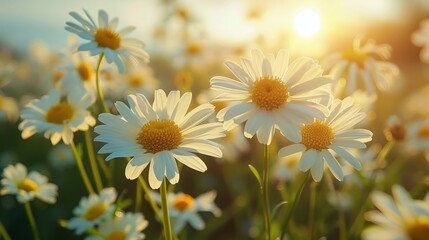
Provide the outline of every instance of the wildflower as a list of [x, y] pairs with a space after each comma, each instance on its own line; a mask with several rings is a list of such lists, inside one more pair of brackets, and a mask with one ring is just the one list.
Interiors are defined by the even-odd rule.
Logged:
[[421, 152], [419, 151], [425, 152], [429, 152], [429, 118], [423, 118], [425, 119], [420, 119], [412, 123], [411, 123], [407, 129], [407, 133], [405, 144], [406, 149], [412, 153]]
[[85, 15], [89, 18], [86, 20], [76, 12], [71, 12], [69, 13], [74, 19], [78, 21], [81, 25], [71, 22], [66, 22], [66, 30], [73, 33], [90, 42], [80, 45], [78, 49], [80, 51], [88, 51], [93, 56], [102, 54], [105, 56], [108, 63], [116, 62], [115, 63], [121, 73], [125, 72], [125, 60], [128, 60], [133, 63], [144, 62], [149, 62], [149, 54], [143, 50], [144, 44], [142, 41], [132, 38], [123, 38], [133, 31], [135, 27], [129, 26], [120, 30], [116, 30], [118, 23], [118, 18], [115, 18], [110, 21], [107, 13], [103, 10], [99, 10], [98, 15], [98, 26], [85, 9]]
[[84, 197], [80, 200], [79, 205], [73, 211], [75, 216], [68, 222], [67, 229], [74, 229], [78, 235], [98, 224], [102, 221], [110, 217], [115, 209], [114, 202], [116, 199], [117, 194], [115, 188], [107, 188], [103, 190], [97, 196], [95, 193], [91, 193], [88, 197]]
[[146, 221], [141, 213], [126, 213], [114, 218], [108, 218], [104, 221], [100, 223], [98, 227], [98, 231], [100, 234], [100, 236], [90, 236], [85, 238], [85, 240], [101, 240], [120, 239], [124, 239], [137, 240], [144, 239], [145, 235], [141, 231], [147, 227], [149, 221]]
[[422, 21], [420, 25], [420, 29], [412, 34], [411, 39], [414, 45], [418, 46], [423, 47], [423, 48], [420, 53], [420, 57], [421, 61], [428, 63], [429, 61], [429, 50], [428, 46], [429, 40], [429, 34], [428, 36], [429, 30], [429, 19], [426, 19]]
[[[221, 214], [221, 210], [215, 205], [214, 200], [216, 197], [216, 191], [211, 191], [200, 195], [196, 198], [194, 198], [188, 194], [183, 193], [181, 192], [176, 194], [174, 193], [169, 193], [167, 197], [168, 204], [169, 208], [170, 216], [172, 220], [172, 225], [174, 233], [176, 234], [180, 233], [188, 221], [194, 229], [198, 230], [202, 230], [205, 228], [205, 224], [202, 218], [198, 214], [198, 212], [210, 212], [214, 214], [214, 216], [219, 217]], [[161, 202], [159, 195], [157, 193], [153, 192], [156, 201]]]
[[282, 157], [275, 163], [273, 175], [274, 175], [274, 177], [281, 181], [289, 181], [293, 179], [296, 175], [298, 172], [298, 167], [300, 158], [301, 160], [302, 153], [295, 153], [290, 155]]
[[352, 129], [354, 125], [360, 122], [367, 114], [359, 112], [359, 108], [353, 105], [353, 100], [349, 97], [341, 101], [337, 99], [329, 106], [330, 114], [325, 118], [320, 120], [316, 118], [312, 123], [304, 124], [301, 128], [301, 139], [293, 144], [280, 149], [279, 156], [282, 157], [298, 152], [304, 152], [299, 163], [299, 169], [302, 171], [308, 171], [310, 168], [313, 179], [317, 182], [321, 180], [324, 170], [324, 162], [326, 161], [327, 165], [335, 178], [342, 181], [344, 176], [341, 166], [335, 157], [333, 151], [343, 158], [356, 169], [361, 170], [361, 164], [354, 156], [350, 154], [347, 148], [356, 148], [358, 149], [366, 147], [364, 143], [372, 140], [372, 132], [365, 129]]
[[99, 115], [99, 120], [106, 125], [96, 126], [95, 132], [99, 134], [94, 140], [107, 143], [100, 149], [98, 153], [111, 153], [107, 156], [106, 161], [119, 157], [133, 157], [125, 169], [125, 174], [128, 179], [136, 179], [149, 164], [149, 183], [152, 189], [159, 188], [165, 175], [172, 185], [179, 181], [179, 173], [175, 159], [195, 170], [202, 172], [207, 170], [205, 163], [194, 153], [198, 153], [219, 158], [222, 156], [220, 145], [210, 140], [224, 136], [222, 124], [217, 122], [213, 123], [200, 124], [214, 112], [214, 106], [210, 104], [203, 104], [187, 113], [192, 96], [189, 92], [180, 97], [180, 91], [171, 91], [167, 97], [163, 90], [156, 90], [153, 105], [151, 106], [145, 96], [141, 94], [127, 96], [130, 107], [119, 101], [115, 105], [120, 115], [115, 115], [103, 113]]
[[260, 143], [270, 145], [275, 129], [279, 129], [282, 135], [286, 136], [289, 140], [299, 140], [299, 125], [311, 121], [316, 117], [323, 118], [327, 113], [327, 108], [314, 101], [329, 94], [328, 90], [320, 87], [332, 82], [330, 78], [322, 77], [322, 70], [315, 60], [303, 56], [289, 64], [289, 53], [285, 50], [280, 50], [275, 59], [272, 54], [265, 56], [260, 50], [254, 49], [252, 53], [252, 60], [245, 58], [241, 59], [242, 66], [230, 61], [225, 61], [226, 65], [239, 80], [221, 76], [213, 77], [210, 81], [212, 89], [221, 92], [214, 101], [233, 102], [234, 104], [225, 108], [218, 113], [217, 117], [224, 122], [224, 126], [228, 131], [247, 120], [244, 129], [244, 137], [251, 138], [256, 134]]
[[33, 171], [28, 174], [27, 169], [22, 163], [18, 163], [15, 165], [10, 165], [3, 170], [3, 177], [4, 177], [1, 181], [3, 187], [0, 192], [0, 195], [13, 194], [17, 194], [17, 200], [21, 203], [25, 203], [34, 199], [37, 198], [47, 203], [54, 204], [58, 193], [58, 188], [55, 184], [49, 183], [47, 177], [42, 175], [37, 172]]
[[[394, 64], [387, 61], [377, 60], [376, 55], [384, 59], [389, 59], [391, 54], [391, 48], [388, 44], [377, 45], [371, 40], [368, 41], [361, 47], [361, 39], [357, 38], [353, 42], [353, 48], [344, 50], [340, 53], [335, 53], [329, 56], [322, 62], [322, 66], [333, 76], [335, 80], [346, 79], [346, 91], [349, 96], [359, 87], [363, 85], [367, 92], [371, 95], [375, 94], [375, 87], [383, 91], [389, 89], [393, 81], [399, 78], [399, 68]], [[358, 83], [357, 80], [361, 80], [362, 84]]]
[[362, 234], [362, 238], [365, 240], [381, 239], [390, 240], [398, 239], [409, 240], [425, 240], [429, 235], [429, 196], [428, 194], [424, 200], [416, 200], [412, 199], [404, 188], [398, 185], [392, 187], [393, 198], [382, 192], [377, 191], [372, 194], [372, 201], [379, 211], [376, 210], [366, 213], [365, 218], [370, 221], [376, 224], [365, 229]]
[[15, 122], [18, 119], [19, 115], [19, 107], [17, 102], [14, 98], [5, 96], [1, 94], [0, 95], [0, 119], [4, 119], [3, 118], [4, 115], [6, 119], [11, 122]]
[[44, 133], [44, 137], [51, 140], [51, 144], [55, 145], [62, 139], [65, 144], [70, 144], [73, 140], [73, 133], [79, 130], [86, 131], [90, 126], [94, 126], [96, 122], [87, 109], [88, 107], [92, 105], [94, 98], [77, 88], [70, 90], [67, 95], [67, 101], [61, 101], [59, 91], [52, 89], [48, 94], [39, 99], [34, 100], [27, 104], [26, 109], [22, 110], [21, 115], [23, 121], [19, 124], [19, 128], [22, 132], [21, 135], [23, 139], [27, 139], [36, 133]]

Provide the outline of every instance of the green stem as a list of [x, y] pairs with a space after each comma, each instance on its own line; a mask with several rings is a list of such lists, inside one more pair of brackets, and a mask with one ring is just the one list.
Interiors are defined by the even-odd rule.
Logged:
[[171, 240], [173, 239], [172, 235], [173, 236], [171, 228], [171, 224], [169, 214], [169, 212], [167, 200], [167, 180], [164, 178], [162, 182], [161, 189], [160, 189], [162, 208], [163, 216], [162, 220], [163, 220], [164, 231], [165, 237], [166, 240]]
[[96, 83], [97, 93], [102, 105], [104, 112], [109, 113], [111, 113], [110, 112], [105, 102], [103, 93], [102, 92], [99, 82], [99, 72], [102, 60], [104, 56], [104, 53], [102, 53], [99, 57], [97, 64], [96, 71]]
[[74, 156], [79, 170], [84, 183], [88, 193], [93, 193], [94, 191], [94, 190], [90, 182], [85, 170], [81, 157], [79, 154], [73, 141], [70, 144], [70, 146], [72, 150]]
[[26, 213], [30, 223], [34, 237], [35, 240], [40, 240], [40, 239], [36, 223], [35, 219], [31, 210], [30, 202], [28, 200], [24, 205], [25, 207]]
[[[97, 156], [96, 159], [104, 175], [107, 179], [110, 184], [111, 181], [111, 174], [109, 169], [105, 161], [104, 160], [101, 156]], [[112, 185], [111, 183], [110, 185]]]
[[265, 232], [267, 240], [271, 240], [271, 221], [269, 199], [269, 169], [269, 152], [268, 145], [264, 145], [264, 164], [262, 180], [262, 187], [261, 191], [263, 199], [264, 216], [265, 228], [266, 232]]
[[160, 210], [157, 205], [154, 199], [153, 198], [149, 188], [147, 184], [144, 180], [142, 176], [139, 176], [138, 179], [139, 182], [141, 187], [142, 187], [146, 195], [148, 201], [155, 214], [159, 220], [163, 220], [161, 219], [163, 218], [160, 212]]
[[85, 131], [85, 138], [86, 146], [90, 163], [94, 178], [96, 187], [98, 192], [100, 192], [103, 188], [102, 180], [101, 179], [99, 170], [97, 164], [93, 146], [91, 136], [91, 134], [89, 130], [87, 131]]
[[288, 213], [285, 219], [282, 224], [281, 231], [281, 235], [280, 239], [283, 239], [284, 237], [285, 231], [292, 216], [294, 212], [298, 202], [302, 194], [303, 190], [310, 175], [310, 171], [309, 170], [306, 174], [304, 179], [296, 194], [289, 212]]
[[136, 193], [135, 208], [135, 212], [139, 212], [141, 211], [142, 199], [142, 189], [140, 185], [142, 185], [138, 182], [140, 181], [136, 181]]
[[0, 236], [4, 238], [4, 240], [11, 240], [11, 239], [7, 231], [6, 232], [6, 228], [3, 225], [1, 221], [0, 224]]
[[363, 217], [367, 203], [368, 202], [370, 193], [371, 193], [375, 186], [377, 175], [378, 177], [379, 170], [385, 163], [385, 159], [390, 151], [392, 150], [395, 145], [396, 141], [392, 140], [388, 142], [387, 142], [380, 151], [376, 159], [375, 158], [376, 168], [372, 174], [371, 177], [370, 181], [364, 194], [362, 198], [363, 202], [360, 206], [360, 207], [359, 211], [350, 228], [349, 234], [349, 238], [353, 237], [354, 235], [358, 233], [358, 231], [362, 226], [364, 218]]
[[316, 228], [315, 223], [315, 219], [316, 201], [317, 197], [316, 190], [318, 184], [316, 182], [312, 182], [310, 188], [310, 203], [309, 218], [310, 234], [310, 238], [308, 239], [314, 239], [315, 229]]

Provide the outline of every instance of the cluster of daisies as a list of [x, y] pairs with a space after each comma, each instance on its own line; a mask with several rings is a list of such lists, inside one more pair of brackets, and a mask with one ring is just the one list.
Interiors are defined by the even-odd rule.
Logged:
[[[75, 149], [77, 131], [88, 132], [91, 140], [104, 144], [97, 152], [108, 161], [119, 157], [126, 161], [125, 174], [126, 179], [144, 181], [141, 174], [148, 167], [148, 184], [153, 189], [158, 189], [166, 181], [176, 185], [179, 181], [182, 164], [201, 173], [208, 170], [202, 156], [217, 158], [233, 159], [250, 148], [246, 138], [256, 137], [259, 143], [268, 146], [280, 138], [285, 138], [289, 144], [280, 148], [277, 155], [282, 165], [310, 173], [315, 182], [320, 182], [327, 168], [339, 182], [352, 170], [367, 170], [369, 179], [377, 167], [364, 160], [374, 158], [380, 148], [369, 148], [373, 151], [365, 158], [354, 150], [364, 149], [373, 136], [372, 132], [362, 127], [366, 114], [354, 100], [356, 89], [366, 89], [367, 97], [375, 96], [377, 91], [388, 89], [399, 77], [399, 68], [388, 60], [392, 51], [387, 44], [377, 45], [371, 40], [362, 45], [359, 39], [355, 40], [353, 47], [328, 57], [320, 64], [310, 57], [299, 57], [291, 61], [288, 50], [281, 50], [276, 54], [264, 54], [260, 49], [252, 49], [250, 58], [242, 57], [239, 63], [227, 60], [225, 64], [235, 77], [217, 76], [210, 79], [211, 89], [197, 97], [199, 104], [190, 110], [193, 99], [192, 92], [171, 91], [167, 93], [155, 84], [141, 89], [142, 75], [153, 77], [153, 72], [143, 64], [149, 61], [149, 54], [143, 49], [144, 43], [138, 39], [126, 37], [135, 27], [127, 27], [117, 30], [118, 18], [110, 19], [104, 10], [98, 11], [98, 23], [84, 9], [85, 17], [73, 11], [69, 14], [78, 22], [66, 22], [66, 30], [87, 41], [77, 47], [78, 52], [70, 63], [60, 67], [55, 73], [55, 84], [48, 94], [27, 104], [21, 112], [22, 121], [19, 125], [23, 140], [40, 133], [54, 145], [61, 143], [71, 146], [85, 185], [91, 185], [79, 159], [82, 154]], [[115, 203], [117, 196], [115, 188], [92, 189], [88, 187], [89, 196], [81, 199], [66, 227], [79, 235], [85, 233], [88, 239], [144, 239], [143, 231], [149, 223], [141, 213], [124, 213]], [[429, 201], [412, 200], [402, 187], [396, 186], [392, 189], [396, 203], [383, 193], [377, 192], [373, 195], [374, 203], [382, 212], [369, 212], [366, 217], [380, 226], [367, 229], [362, 236], [366, 239], [394, 239], [397, 235], [404, 239], [425, 239], [429, 234]], [[169, 209], [174, 235], [179, 234], [188, 222], [196, 230], [204, 229], [205, 224], [198, 212], [210, 212], [217, 217], [222, 213], [215, 203], [216, 191], [211, 191], [194, 198], [190, 194], [169, 192], [165, 206], [159, 193], [146, 192], [146, 197]], [[47, 182], [47, 178], [36, 172], [27, 173], [26, 166], [19, 164], [4, 168], [1, 194], [15, 194], [19, 202], [26, 203], [36, 198], [51, 204], [56, 202], [57, 186]], [[408, 144], [421, 149], [428, 148], [429, 134], [429, 122], [427, 118], [408, 132], [425, 139], [412, 141]], [[103, 95], [110, 91], [102, 85], [114, 79], [120, 79], [120, 83], [111, 88], [116, 89], [128, 82], [135, 90], [124, 89], [114, 99], [126, 96], [127, 101], [105, 102]], [[121, 74], [112, 75], [99, 70], [103, 61], [115, 64]], [[392, 123], [388, 130], [395, 140], [408, 133], [401, 132], [400, 125]], [[276, 174], [286, 180], [298, 173], [277, 168]], [[423, 33], [413, 36], [417, 45], [424, 42]], [[0, 94], [0, 109], [5, 100]], [[99, 105], [108, 106], [103, 112]], [[92, 131], [98, 135], [92, 140]]]

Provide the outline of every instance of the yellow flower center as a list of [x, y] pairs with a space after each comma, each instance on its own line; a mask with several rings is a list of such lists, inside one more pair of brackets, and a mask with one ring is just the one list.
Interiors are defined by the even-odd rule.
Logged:
[[184, 20], [188, 20], [189, 18], [189, 11], [188, 13], [187, 9], [181, 7], [176, 10], [176, 14]]
[[88, 221], [92, 221], [96, 219], [105, 213], [107, 209], [107, 204], [103, 203], [99, 203], [90, 207], [86, 212], [84, 216], [84, 220], [85, 219]]
[[62, 123], [67, 120], [71, 120], [73, 118], [75, 111], [74, 107], [69, 104], [65, 102], [61, 102], [51, 107], [47, 112], [45, 116], [45, 120], [50, 123], [60, 124], [64, 124]]
[[202, 51], [202, 46], [200, 44], [196, 43], [189, 43], [187, 46], [186, 50], [186, 54], [189, 55], [196, 55], [201, 53]]
[[406, 232], [410, 240], [427, 240], [429, 235], [429, 218], [425, 217], [421, 216], [423, 217], [419, 217], [414, 221], [406, 225]]
[[304, 144], [308, 149], [312, 148], [320, 151], [327, 148], [332, 142], [334, 135], [331, 127], [326, 124], [326, 123], [319, 120], [317, 120], [310, 124], [308, 124], [303, 126], [301, 130], [302, 140], [302, 144]]
[[23, 190], [27, 192], [36, 192], [39, 188], [38, 184], [32, 180], [28, 178], [24, 178], [24, 179], [18, 182], [17, 184], [17, 188], [21, 190]]
[[215, 106], [215, 111], [218, 112], [224, 108], [228, 106], [226, 102], [211, 102], [211, 104]]
[[428, 138], [429, 136], [429, 126], [424, 126], [420, 128], [418, 132], [418, 136], [421, 138]]
[[137, 141], [142, 147], [144, 149], [151, 153], [155, 153], [166, 150], [171, 150], [176, 148], [179, 146], [183, 139], [180, 128], [171, 120], [164, 119], [162, 120], [154, 120], [150, 121], [143, 125], [137, 137]]
[[271, 111], [277, 109], [287, 101], [289, 95], [287, 86], [278, 79], [273, 77], [266, 76], [258, 80], [254, 83], [251, 92], [251, 98], [254, 103], [260, 108], [264, 109], [267, 111]]
[[53, 82], [56, 83], [57, 83], [64, 77], [65, 73], [64, 71], [58, 71], [54, 73], [53, 76]]
[[182, 194], [178, 196], [177, 196], [173, 203], [173, 207], [177, 209], [182, 212], [193, 205], [194, 205], [194, 198], [187, 194]]
[[139, 75], [130, 75], [128, 81], [129, 79], [129, 85], [132, 87], [136, 88], [142, 86], [144, 82], [144, 79]]
[[113, 50], [114, 50], [120, 47], [121, 39], [120, 35], [118, 33], [111, 29], [107, 28], [100, 28], [98, 29], [97, 29], [94, 35], [94, 38], [96, 42], [97, 42], [99, 47], [105, 48], [109, 48]]
[[365, 64], [365, 60], [366, 61], [368, 57], [366, 54], [359, 52], [356, 51], [352, 49], [345, 49], [342, 53], [343, 58], [348, 60], [351, 62], [355, 62], [360, 68], [364, 68]]
[[76, 69], [80, 76], [83, 81], [89, 81], [93, 75], [94, 73], [93, 67], [88, 63], [86, 62], [82, 62]]
[[126, 233], [124, 231], [118, 230], [119, 231], [114, 231], [109, 234], [109, 235], [105, 237], [105, 240], [125, 240], [126, 238]]

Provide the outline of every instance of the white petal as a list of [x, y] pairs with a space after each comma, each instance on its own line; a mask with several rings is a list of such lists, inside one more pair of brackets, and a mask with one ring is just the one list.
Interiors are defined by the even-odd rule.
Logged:
[[328, 150], [322, 150], [321, 154], [326, 161], [329, 169], [334, 176], [334, 177], [340, 181], [342, 181], [344, 178], [343, 172], [341, 167], [337, 160], [332, 155]]
[[278, 152], [278, 156], [282, 158], [285, 157], [286, 157], [295, 153], [301, 152], [305, 151], [306, 147], [302, 144], [294, 144], [281, 148]]
[[[301, 157], [299, 164], [299, 169], [304, 172], [309, 170], [314, 164], [317, 161], [322, 161], [322, 159], [317, 159], [320, 158], [319, 153], [317, 150], [313, 149], [307, 149], [309, 150], [305, 151]], [[302, 146], [306, 147], [303, 145], [302, 145]]]
[[173, 155], [178, 161], [191, 168], [201, 172], [205, 172], [207, 169], [207, 167], [203, 161], [198, 157], [192, 153], [179, 149], [174, 149], [176, 150], [172, 150]]

